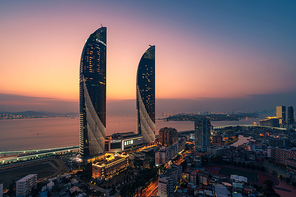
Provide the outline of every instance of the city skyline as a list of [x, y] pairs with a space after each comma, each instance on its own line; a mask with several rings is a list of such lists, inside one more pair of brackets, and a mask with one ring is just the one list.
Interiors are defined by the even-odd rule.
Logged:
[[78, 111], [79, 91], [77, 85], [79, 74], [79, 59], [84, 39], [101, 23], [109, 29], [107, 60], [108, 64], [107, 80], [107, 114], [117, 113], [115, 106], [124, 113], [127, 108], [135, 109], [135, 79], [138, 60], [148, 43], [158, 45], [156, 85], [156, 103], [162, 104], [156, 113], [167, 112], [226, 111], [237, 110], [272, 109], [275, 105], [295, 106], [296, 81], [294, 75], [296, 70], [294, 53], [296, 49], [295, 40], [295, 3], [290, 2], [285, 4], [274, 2], [238, 2], [234, 1], [209, 3], [201, 1], [189, 1], [185, 3], [149, 2], [120, 1], [108, 2], [93, 1], [67, 3], [54, 1], [46, 2], [27, 1], [26, 3], [1, 2], [0, 19], [2, 33], [0, 50], [2, 55], [0, 81], [0, 111], [44, 110], [59, 111]]

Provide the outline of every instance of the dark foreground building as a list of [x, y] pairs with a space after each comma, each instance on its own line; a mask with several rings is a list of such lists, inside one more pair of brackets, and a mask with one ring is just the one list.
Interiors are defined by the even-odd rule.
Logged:
[[80, 77], [79, 81], [80, 87], [80, 155], [84, 158], [102, 153], [104, 153], [104, 145], [106, 133], [106, 31], [107, 31], [106, 27], [101, 27], [92, 34], [90, 35], [85, 44], [82, 53], [80, 67]]
[[150, 46], [146, 52], [143, 55], [139, 63], [138, 68], [137, 74], [136, 91], [137, 98], [136, 102], [137, 112], [137, 133], [142, 135], [144, 143], [152, 143], [155, 139], [155, 46]]
[[196, 120], [195, 123], [195, 150], [197, 151], [206, 152], [208, 147], [210, 146], [210, 135], [211, 123], [209, 119], [203, 118], [204, 119]]
[[289, 106], [288, 109], [288, 121], [287, 121], [289, 125], [294, 124], [295, 120], [294, 119], [294, 111], [293, 106]]

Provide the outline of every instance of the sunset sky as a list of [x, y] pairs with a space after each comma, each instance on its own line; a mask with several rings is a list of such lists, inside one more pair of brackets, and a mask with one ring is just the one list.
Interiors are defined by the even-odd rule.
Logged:
[[79, 83], [78, 79], [81, 54], [84, 44], [89, 35], [102, 25], [107, 27], [107, 101], [110, 113], [116, 109], [112, 106], [122, 105], [124, 111], [128, 100], [133, 111], [136, 95], [136, 73], [139, 60], [150, 44], [156, 46], [156, 94], [158, 110], [169, 112], [188, 112], [224, 110], [240, 110], [269, 109], [277, 105], [296, 105], [296, 1], [238, 1], [234, 0], [198, 1], [98, 1], [90, 0], [87, 1], [0, 1], [0, 111], [44, 110], [65, 112], [72, 111], [78, 112]]

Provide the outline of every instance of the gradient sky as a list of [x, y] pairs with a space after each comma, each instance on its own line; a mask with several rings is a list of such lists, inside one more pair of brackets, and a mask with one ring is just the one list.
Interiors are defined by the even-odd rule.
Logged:
[[[80, 58], [84, 44], [89, 35], [102, 25], [107, 27], [107, 101], [112, 109], [112, 102], [123, 100], [134, 100], [136, 96], [136, 73], [139, 60], [150, 44], [156, 45], [156, 99], [178, 101], [178, 111], [188, 112], [219, 110], [242, 110], [261, 107], [255, 102], [259, 97], [266, 102], [265, 108], [272, 108], [276, 105], [296, 105], [295, 93], [296, 87], [296, 1], [288, 1], [253, 0], [245, 1], [228, 0], [205, 1], [201, 0], [187, 1], [98, 1], [90, 0], [87, 1], [0, 1], [0, 111], [13, 111], [34, 109], [58, 111], [78, 111], [79, 86], [78, 82]], [[209, 101], [208, 108], [203, 105], [196, 105], [194, 111], [180, 107], [182, 102], [189, 101]], [[223, 101], [236, 99], [241, 101], [234, 109], [230, 101], [227, 107]], [[287, 99], [276, 103], [281, 96]], [[164, 110], [173, 111], [168, 105]], [[251, 105], [242, 107], [245, 102]], [[284, 95], [289, 95], [288, 100]]]

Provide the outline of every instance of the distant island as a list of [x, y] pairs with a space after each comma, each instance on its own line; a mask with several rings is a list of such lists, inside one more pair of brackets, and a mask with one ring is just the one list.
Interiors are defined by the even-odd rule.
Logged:
[[72, 112], [70, 113], [56, 113], [45, 111], [25, 111], [23, 112], [0, 112], [0, 120], [15, 119], [20, 119], [37, 118], [42, 118], [59, 117], [65, 117], [74, 118], [79, 116], [79, 114], [77, 113]]
[[164, 120], [169, 121], [192, 121], [204, 118], [207, 118], [211, 120], [212, 121], [237, 121], [248, 118], [257, 118], [260, 116], [256, 113], [245, 113], [227, 114], [209, 114], [205, 115], [195, 114], [189, 113], [191, 114], [179, 114], [167, 117], [168, 118], [164, 118]]

